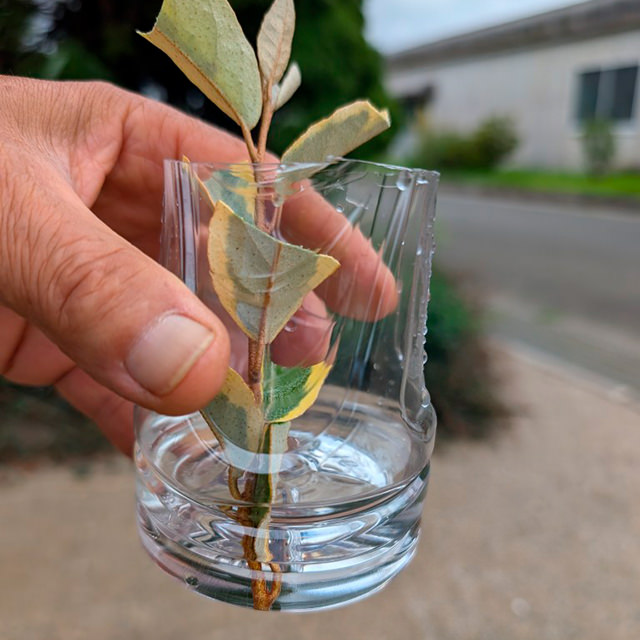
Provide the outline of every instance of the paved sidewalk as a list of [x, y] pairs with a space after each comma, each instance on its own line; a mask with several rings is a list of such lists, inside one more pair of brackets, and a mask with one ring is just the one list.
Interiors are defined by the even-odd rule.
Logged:
[[262, 614], [215, 603], [190, 593], [153, 566], [139, 546], [134, 526], [132, 471], [124, 460], [96, 465], [84, 478], [65, 469], [48, 469], [29, 474], [6, 472], [0, 477], [0, 640], [164, 640], [175, 639], [240, 640], [248, 638], [378, 640], [637, 640], [640, 636], [640, 411], [637, 406], [600, 392], [596, 385], [554, 366], [536, 362], [516, 352], [502, 350], [499, 357], [507, 396], [519, 414], [512, 428], [489, 442], [457, 443], [441, 448], [436, 455], [420, 550], [413, 564], [383, 592], [359, 604], [330, 612], [300, 615]]

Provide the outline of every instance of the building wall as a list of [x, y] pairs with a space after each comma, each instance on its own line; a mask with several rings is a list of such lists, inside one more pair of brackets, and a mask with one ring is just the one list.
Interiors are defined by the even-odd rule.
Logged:
[[[631, 32], [578, 42], [547, 46], [438, 63], [432, 66], [394, 71], [388, 78], [389, 88], [397, 95], [406, 95], [419, 88], [433, 86], [434, 96], [427, 110], [430, 123], [435, 127], [469, 130], [490, 115], [511, 115], [515, 120], [521, 141], [519, 148], [510, 161], [513, 166], [539, 167], [582, 168], [583, 159], [580, 142], [580, 128], [575, 116], [579, 73], [592, 68], [627, 66], [640, 63], [640, 30]], [[616, 125], [617, 152], [616, 161], [620, 167], [640, 167], [640, 78], [637, 80], [635, 118], [630, 122]]]

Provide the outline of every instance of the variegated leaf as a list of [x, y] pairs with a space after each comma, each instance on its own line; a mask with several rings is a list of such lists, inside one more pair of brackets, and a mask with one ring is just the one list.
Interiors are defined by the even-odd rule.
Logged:
[[272, 423], [281, 422], [288, 422], [302, 415], [315, 401], [325, 380], [331, 369], [331, 365], [325, 362], [319, 363], [310, 367], [296, 367], [288, 368], [266, 361], [263, 382], [263, 410], [266, 422]]
[[245, 36], [233, 10], [226, 0], [165, 0], [152, 31], [140, 34], [168, 55], [196, 86], [225, 113], [240, 125], [245, 124], [248, 129], [252, 129], [260, 119], [262, 108], [262, 96], [260, 74], [255, 54]]
[[255, 203], [258, 196], [258, 191], [251, 165], [239, 163], [235, 165], [231, 165], [229, 169], [216, 171], [205, 181], [200, 181], [201, 187], [210, 200], [213, 208], [218, 201], [222, 201], [240, 217], [249, 222], [253, 222], [255, 218]]
[[287, 67], [291, 51], [291, 45], [295, 28], [295, 10], [293, 0], [275, 0], [265, 15], [257, 39], [257, 48], [258, 58], [264, 84], [272, 86], [281, 79]]
[[242, 330], [253, 340], [257, 340], [264, 323], [264, 339], [267, 344], [272, 342], [301, 304], [304, 296], [316, 287], [339, 267], [339, 263], [333, 258], [273, 238], [237, 215], [224, 202], [218, 201], [209, 228], [208, 254], [213, 286], [223, 306]]
[[[383, 131], [390, 126], [388, 110], [379, 111], [367, 101], [357, 101], [340, 108], [328, 117], [312, 125], [284, 152], [281, 159], [283, 163], [321, 163], [326, 162], [328, 158], [344, 156]], [[312, 166], [305, 171], [305, 175], [309, 176], [319, 170], [320, 166]]]
[[230, 368], [219, 394], [202, 410], [201, 414], [225, 451], [229, 464], [238, 469], [247, 469], [251, 464], [253, 457], [260, 450], [264, 422], [261, 408], [256, 405], [254, 394], [238, 373]]

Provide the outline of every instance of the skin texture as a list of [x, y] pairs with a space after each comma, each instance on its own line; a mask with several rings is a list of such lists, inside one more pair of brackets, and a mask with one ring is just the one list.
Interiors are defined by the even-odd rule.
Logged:
[[[122, 452], [131, 453], [133, 402], [166, 414], [184, 414], [205, 405], [220, 390], [230, 358], [230, 339], [222, 322], [175, 277], [156, 263], [163, 187], [162, 159], [187, 156], [193, 161], [235, 162], [246, 159], [245, 145], [237, 138], [161, 104], [103, 83], [57, 83], [0, 76], [0, 321], [0, 374], [13, 382], [32, 385], [54, 385], [67, 400], [90, 417]], [[360, 233], [344, 227], [343, 218], [311, 192], [298, 213], [287, 209], [285, 222], [292, 240], [314, 249], [322, 247], [346, 263], [321, 292], [306, 304], [301, 324], [326, 335], [325, 305], [357, 317], [372, 319], [357, 294], [350, 309], [342, 309], [339, 292], [346, 289], [375, 294], [380, 317], [396, 304], [395, 282]], [[138, 382], [125, 366], [132, 349], [160, 319], [172, 314], [191, 319], [212, 332], [212, 339], [172, 388], [156, 394]], [[312, 362], [323, 357], [327, 342], [290, 330], [300, 343], [287, 346], [287, 336], [280, 336], [275, 347], [283, 364], [303, 351]], [[341, 231], [340, 239], [331, 246], [328, 230]], [[317, 210], [322, 212], [324, 225], [312, 224]], [[354, 255], [360, 257], [358, 270], [352, 267]], [[316, 320], [304, 321], [309, 312]], [[313, 344], [319, 352], [308, 351]]]

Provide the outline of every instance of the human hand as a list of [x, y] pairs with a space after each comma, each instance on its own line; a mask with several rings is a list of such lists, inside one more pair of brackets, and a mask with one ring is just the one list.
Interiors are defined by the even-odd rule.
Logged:
[[[219, 389], [226, 375], [230, 350], [229, 337], [222, 322], [175, 277], [154, 262], [158, 249], [163, 182], [162, 159], [187, 156], [194, 161], [234, 162], [246, 159], [245, 145], [235, 137], [166, 106], [102, 83], [57, 83], [0, 76], [0, 262], [0, 373], [15, 383], [54, 386], [72, 404], [89, 416], [124, 453], [132, 451], [132, 402], [165, 414], [183, 414], [204, 406]], [[377, 268], [380, 260], [366, 240], [317, 195], [309, 191], [295, 211], [285, 211], [285, 220], [295, 241], [315, 249], [334, 243], [329, 251], [344, 265], [320, 293], [329, 307], [364, 318], [365, 301], [372, 295], [381, 316], [396, 304], [396, 285], [389, 271]], [[351, 310], [341, 308], [339, 283], [354, 277], [358, 260], [357, 286]], [[315, 224], [320, 207], [324, 224]]]

